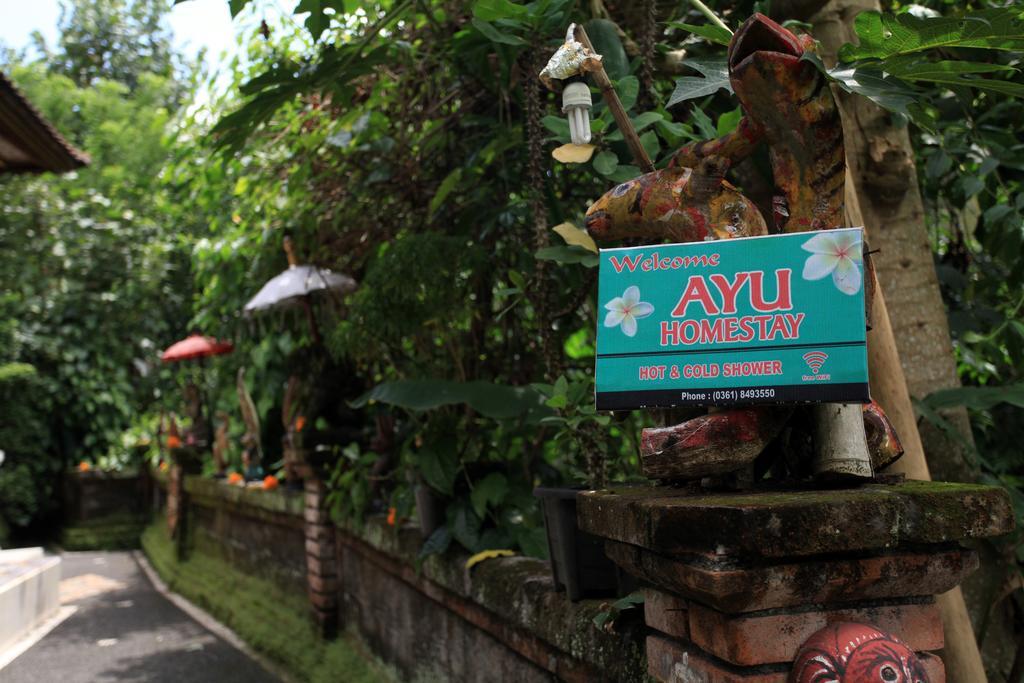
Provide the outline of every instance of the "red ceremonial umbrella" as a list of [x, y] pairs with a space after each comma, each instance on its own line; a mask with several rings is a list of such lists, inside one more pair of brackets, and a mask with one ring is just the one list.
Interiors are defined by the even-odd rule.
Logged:
[[[226, 354], [233, 351], [233, 344], [228, 341], [219, 341], [212, 337], [208, 337], [197, 334], [193, 334], [171, 345], [161, 355], [161, 361], [169, 362], [199, 359], [201, 364], [204, 357]], [[207, 402], [202, 399], [203, 391], [196, 388], [190, 381], [186, 388], [186, 405], [190, 391], [198, 391], [196, 409], [197, 413], [192, 419], [207, 423], [195, 433], [199, 435], [199, 440], [205, 442], [209, 440], [207, 432], [210, 426], [204, 415], [205, 411], [203, 404]], [[194, 429], [198, 425], [194, 421]]]
[[161, 360], [165, 362], [179, 361], [225, 354], [233, 351], [233, 343], [226, 341], [219, 341], [212, 337], [208, 337], [197, 334], [193, 334], [186, 338], [171, 345], [161, 355]]

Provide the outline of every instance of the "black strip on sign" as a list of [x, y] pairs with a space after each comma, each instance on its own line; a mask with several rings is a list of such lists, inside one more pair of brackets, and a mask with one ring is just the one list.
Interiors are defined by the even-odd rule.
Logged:
[[740, 405], [798, 403], [866, 403], [870, 401], [868, 383], [808, 383], [799, 385], [742, 387], [600, 392], [596, 393], [596, 406], [598, 410], [626, 410], [656, 407], [672, 407], [688, 405]]
[[741, 347], [722, 348], [718, 347], [706, 349], [683, 349], [656, 351], [609, 353], [597, 354], [597, 358], [612, 358], [671, 355], [689, 355], [713, 353], [745, 352], [749, 353], [766, 350], [797, 349], [807, 348], [811, 349], [837, 347], [843, 347], [866, 346], [866, 341], [850, 341], [846, 342], [837, 342], [810, 344], [796, 344], [761, 346], [753, 347], [749, 346]]

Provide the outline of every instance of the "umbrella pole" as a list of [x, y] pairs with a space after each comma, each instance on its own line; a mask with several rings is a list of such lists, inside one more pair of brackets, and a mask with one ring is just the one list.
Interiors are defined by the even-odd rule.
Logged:
[[212, 405], [207, 390], [207, 386], [205, 380], [205, 357], [199, 357], [200, 375], [200, 384], [201, 388], [200, 395], [202, 400], [201, 413], [206, 423], [206, 427], [208, 442], [207, 446], [212, 448], [212, 434], [213, 430], [212, 413]]
[[322, 341], [311, 303], [308, 296], [303, 296], [302, 299], [302, 305], [306, 312], [313, 339], [315, 345], [320, 345]]

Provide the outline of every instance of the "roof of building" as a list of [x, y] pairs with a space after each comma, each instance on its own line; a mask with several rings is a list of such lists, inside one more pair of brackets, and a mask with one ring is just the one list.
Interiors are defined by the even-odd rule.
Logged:
[[77, 169], [89, 163], [88, 155], [69, 144], [15, 86], [6, 75], [0, 72], [0, 173], [49, 172], [63, 173]]

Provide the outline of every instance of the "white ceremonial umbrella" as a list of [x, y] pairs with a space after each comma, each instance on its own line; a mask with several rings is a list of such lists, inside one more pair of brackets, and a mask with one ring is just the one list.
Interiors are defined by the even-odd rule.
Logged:
[[352, 277], [312, 265], [298, 265], [290, 237], [285, 237], [284, 248], [288, 258], [289, 268], [267, 282], [252, 299], [247, 302], [242, 310], [247, 314], [288, 304], [301, 304], [306, 307], [315, 339], [319, 337], [307, 297], [319, 291], [346, 293], [356, 289], [357, 283]]
[[292, 303], [300, 303], [300, 298], [308, 296], [318, 291], [327, 290], [345, 293], [352, 291], [356, 288], [356, 281], [349, 276], [311, 265], [297, 265], [290, 236], [284, 239], [284, 248], [288, 257], [289, 268], [267, 282], [252, 299], [246, 303], [243, 310], [247, 313]]

